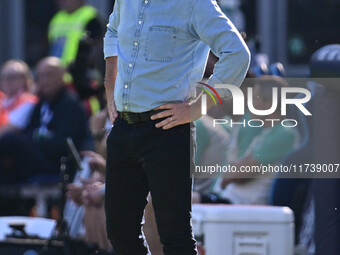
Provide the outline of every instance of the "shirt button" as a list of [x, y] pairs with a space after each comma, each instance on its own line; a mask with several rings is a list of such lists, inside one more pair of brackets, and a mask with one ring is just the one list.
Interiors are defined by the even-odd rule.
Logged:
[[132, 66], [131, 62], [128, 66], [131, 68]]
[[138, 44], [138, 42], [134, 42], [134, 46], [137, 46]]
[[126, 83], [124, 87], [126, 90], [128, 87], [128, 85]]
[[127, 110], [129, 108], [126, 106], [124, 106], [124, 109]]
[[143, 3], [147, 4], [148, 2], [148, 0], [144, 0], [146, 1]]
[[140, 20], [139, 19], [138, 24], [142, 24], [142, 21]]

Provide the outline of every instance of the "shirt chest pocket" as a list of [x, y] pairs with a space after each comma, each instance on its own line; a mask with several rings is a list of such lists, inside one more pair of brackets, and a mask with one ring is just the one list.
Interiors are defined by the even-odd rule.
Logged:
[[176, 40], [177, 29], [171, 27], [161, 26], [151, 26], [148, 31], [145, 52], [145, 60], [152, 62], [167, 62], [171, 61], [174, 55], [174, 51]]

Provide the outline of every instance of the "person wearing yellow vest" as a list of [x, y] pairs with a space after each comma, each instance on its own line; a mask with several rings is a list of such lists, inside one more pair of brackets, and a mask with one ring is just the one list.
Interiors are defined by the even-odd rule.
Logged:
[[94, 30], [90, 31], [89, 25], [96, 22], [98, 15], [97, 11], [93, 6], [85, 5], [83, 0], [58, 0], [59, 7], [62, 9], [50, 20], [48, 35], [50, 46], [50, 55], [55, 56], [61, 59], [64, 66], [66, 66], [76, 59], [79, 43], [82, 37], [88, 32], [90, 32], [92, 38], [99, 37]]
[[20, 60], [8, 60], [2, 67], [0, 71], [0, 88], [3, 93], [3, 97], [0, 101], [0, 136], [6, 132], [23, 130], [25, 128], [29, 120], [31, 111], [32, 111], [34, 106], [37, 102], [38, 98], [30, 92], [33, 90], [33, 79], [30, 70], [26, 63]]
[[[85, 5], [83, 0], [58, 0], [57, 2], [60, 9], [51, 20], [49, 26], [48, 35], [50, 47], [50, 51], [49, 55], [57, 57], [61, 59], [63, 65], [68, 68], [69, 73], [66, 77], [65, 83], [72, 84], [78, 93], [80, 98], [83, 102], [85, 108], [89, 115], [99, 111], [101, 106], [99, 101], [95, 95], [102, 82], [102, 75], [100, 69], [104, 70], [103, 65], [102, 47], [103, 27], [96, 9], [89, 5]], [[85, 53], [80, 51], [84, 49], [84, 43], [90, 42], [89, 47], [85, 49]]]

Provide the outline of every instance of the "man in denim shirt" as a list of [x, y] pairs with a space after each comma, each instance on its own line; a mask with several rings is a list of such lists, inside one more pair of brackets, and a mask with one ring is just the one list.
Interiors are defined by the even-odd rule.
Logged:
[[[190, 138], [193, 130], [190, 126], [190, 122], [201, 117], [201, 96], [196, 96], [196, 82], [201, 80], [210, 48], [219, 58], [208, 84], [212, 86], [225, 83], [239, 86], [243, 80], [249, 64], [249, 50], [234, 26], [221, 11], [216, 2], [211, 0], [187, 0], [175, 1], [153, 0], [116, 0], [113, 13], [111, 14], [104, 41], [104, 51], [106, 62], [106, 91], [109, 116], [114, 125], [107, 141], [107, 172], [106, 205], [108, 235], [112, 243], [115, 253], [119, 255], [144, 255], [148, 253], [141, 230], [141, 225], [148, 192], [151, 193], [159, 235], [166, 255], [186, 255], [197, 254], [195, 240], [193, 239], [190, 221], [191, 217], [191, 188], [190, 169], [192, 161], [192, 149], [190, 145]], [[219, 91], [220, 96], [230, 96], [224, 91]], [[213, 104], [208, 100], [208, 107]]]

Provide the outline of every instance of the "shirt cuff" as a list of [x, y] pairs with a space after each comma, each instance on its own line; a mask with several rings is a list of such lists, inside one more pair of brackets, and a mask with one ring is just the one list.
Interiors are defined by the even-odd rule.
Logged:
[[118, 45], [118, 38], [116, 37], [107, 37], [109, 38], [104, 38], [104, 59], [114, 56], [118, 56], [117, 43]]
[[[216, 90], [220, 97], [224, 99], [228, 99], [232, 97], [232, 96], [231, 92], [227, 89], [220, 88], [216, 88]], [[220, 79], [214, 75], [211, 75], [207, 82], [207, 84], [213, 87], [215, 87], [216, 84], [225, 84], [225, 82], [224, 82]]]

